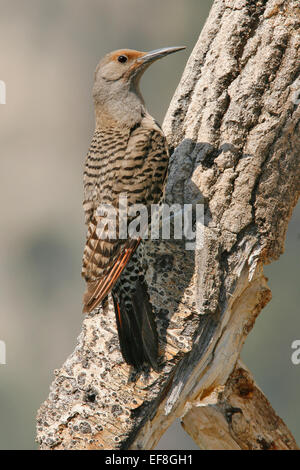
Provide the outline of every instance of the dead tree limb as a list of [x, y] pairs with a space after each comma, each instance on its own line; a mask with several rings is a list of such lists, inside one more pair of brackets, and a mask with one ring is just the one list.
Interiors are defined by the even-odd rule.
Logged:
[[238, 362], [241, 348], [259, 313], [272, 296], [263, 273], [263, 265], [278, 258], [282, 254], [288, 222], [299, 195], [300, 177], [299, 153], [300, 147], [299, 132], [300, 112], [297, 94], [299, 87], [299, 8], [297, 0], [216, 0], [198, 42], [191, 55], [164, 122], [164, 127], [172, 152], [166, 196], [169, 203], [205, 203], [205, 241], [202, 249], [188, 252], [181, 241], [152, 243], [148, 250], [149, 267], [148, 278], [159, 330], [162, 359], [161, 372], [132, 377], [129, 367], [123, 362], [119, 350], [114, 314], [111, 308], [106, 312], [96, 310], [86, 318], [76, 348], [56, 374], [49, 397], [38, 412], [38, 439], [41, 449], [149, 449], [155, 446], [164, 432], [176, 417], [181, 417], [185, 428], [202, 448], [273, 449], [297, 449], [292, 435], [255, 384], [249, 372]]
[[256, 384], [250, 372], [238, 361], [233, 371], [230, 375], [224, 387], [217, 388], [205, 398], [194, 401], [192, 406], [183, 418], [182, 424], [201, 449], [227, 450], [232, 449], [271, 450], [282, 449], [286, 450], [297, 448], [296, 444], [285, 424], [276, 414], [268, 401]]

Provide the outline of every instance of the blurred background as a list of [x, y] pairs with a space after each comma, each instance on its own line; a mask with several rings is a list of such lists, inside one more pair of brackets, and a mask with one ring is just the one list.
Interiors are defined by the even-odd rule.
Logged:
[[[6, 83], [7, 90], [6, 105], [0, 105], [1, 193], [2, 206], [0, 282], [1, 290], [0, 339], [6, 342], [8, 364], [0, 366], [0, 449], [35, 449], [35, 418], [38, 407], [47, 397], [54, 369], [59, 368], [75, 346], [82, 322], [81, 305], [84, 284], [80, 275], [85, 233], [82, 205], [82, 182], [83, 162], [95, 127], [91, 94], [95, 67], [101, 57], [109, 51], [124, 47], [145, 50], [166, 46], [186, 45], [188, 49], [152, 66], [142, 79], [142, 90], [149, 110], [161, 123], [182, 72], [207, 16], [212, 2], [195, 0], [50, 0], [0, 0], [0, 79]], [[300, 409], [298, 405], [300, 382], [300, 367], [291, 363], [291, 343], [300, 337], [299, 296], [299, 276], [300, 208], [294, 212], [288, 231], [285, 255], [265, 269], [274, 298], [259, 317], [245, 345], [242, 357], [277, 412], [284, 420], [300, 443]], [[192, 449], [197, 447], [176, 422], [159, 443], [158, 449]]]

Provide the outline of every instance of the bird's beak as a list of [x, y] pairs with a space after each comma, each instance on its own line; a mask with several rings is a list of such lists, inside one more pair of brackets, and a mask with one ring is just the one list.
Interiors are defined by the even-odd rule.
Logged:
[[176, 52], [185, 49], [185, 45], [180, 47], [168, 47], [155, 50], [148, 52], [144, 55], [137, 59], [137, 62], [141, 64], [149, 64], [155, 61], [156, 60], [161, 58], [165, 56]]

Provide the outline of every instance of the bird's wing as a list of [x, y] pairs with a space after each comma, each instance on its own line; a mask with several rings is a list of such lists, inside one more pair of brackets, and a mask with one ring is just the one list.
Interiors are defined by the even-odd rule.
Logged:
[[[117, 207], [119, 194], [127, 196], [129, 206], [133, 204], [144, 204], [148, 207], [150, 202], [157, 202], [161, 194], [168, 163], [168, 153], [164, 136], [158, 127], [148, 126], [146, 121], [146, 126], [141, 126], [135, 129], [130, 136], [124, 156], [119, 165], [111, 180], [110, 191], [110, 198], [113, 206]], [[107, 239], [100, 239], [98, 229], [101, 218], [96, 213], [96, 208], [89, 220], [87, 239], [83, 259], [83, 275], [87, 281], [87, 288], [84, 298], [84, 312], [89, 312], [96, 308], [112, 289], [140, 242], [140, 239], [121, 239], [117, 238]]]
[[133, 132], [128, 142], [127, 150], [119, 173], [114, 186], [118, 194], [127, 194], [128, 198], [128, 205], [141, 203], [147, 206], [160, 200], [168, 167], [169, 153], [165, 136], [160, 128], [151, 116], [147, 116], [142, 120], [142, 125]]
[[86, 313], [90, 312], [100, 304], [101, 302], [109, 293], [126, 266], [130, 258], [136, 249], [140, 242], [140, 239], [127, 239], [122, 248], [114, 260], [110, 268], [105, 276], [98, 280], [87, 282], [87, 289], [84, 295], [83, 301], [84, 305], [83, 312]]

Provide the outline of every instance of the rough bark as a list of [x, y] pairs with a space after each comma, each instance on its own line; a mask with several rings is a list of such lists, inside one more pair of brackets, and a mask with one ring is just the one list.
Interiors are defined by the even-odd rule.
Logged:
[[134, 376], [120, 355], [114, 316], [111, 306], [105, 314], [99, 309], [85, 318], [76, 348], [56, 374], [49, 397], [38, 412], [38, 441], [42, 449], [149, 449], [155, 446], [164, 432], [176, 417], [182, 417], [184, 427], [202, 448], [267, 449], [293, 449], [297, 447], [290, 432], [274, 411], [247, 371], [238, 362], [241, 348], [259, 313], [272, 296], [263, 273], [263, 264], [278, 258], [283, 251], [288, 222], [299, 195], [300, 177], [299, 153], [300, 145], [299, 132], [300, 112], [297, 99], [299, 64], [299, 9], [297, 0], [266, 0], [216, 0], [198, 41], [190, 57], [165, 119], [164, 127], [172, 152], [166, 195], [168, 203], [205, 203], [204, 246], [196, 251], [185, 251], [183, 242], [152, 242], [148, 249], [149, 269], [147, 274], [151, 297], [156, 312], [162, 357], [160, 371]]

